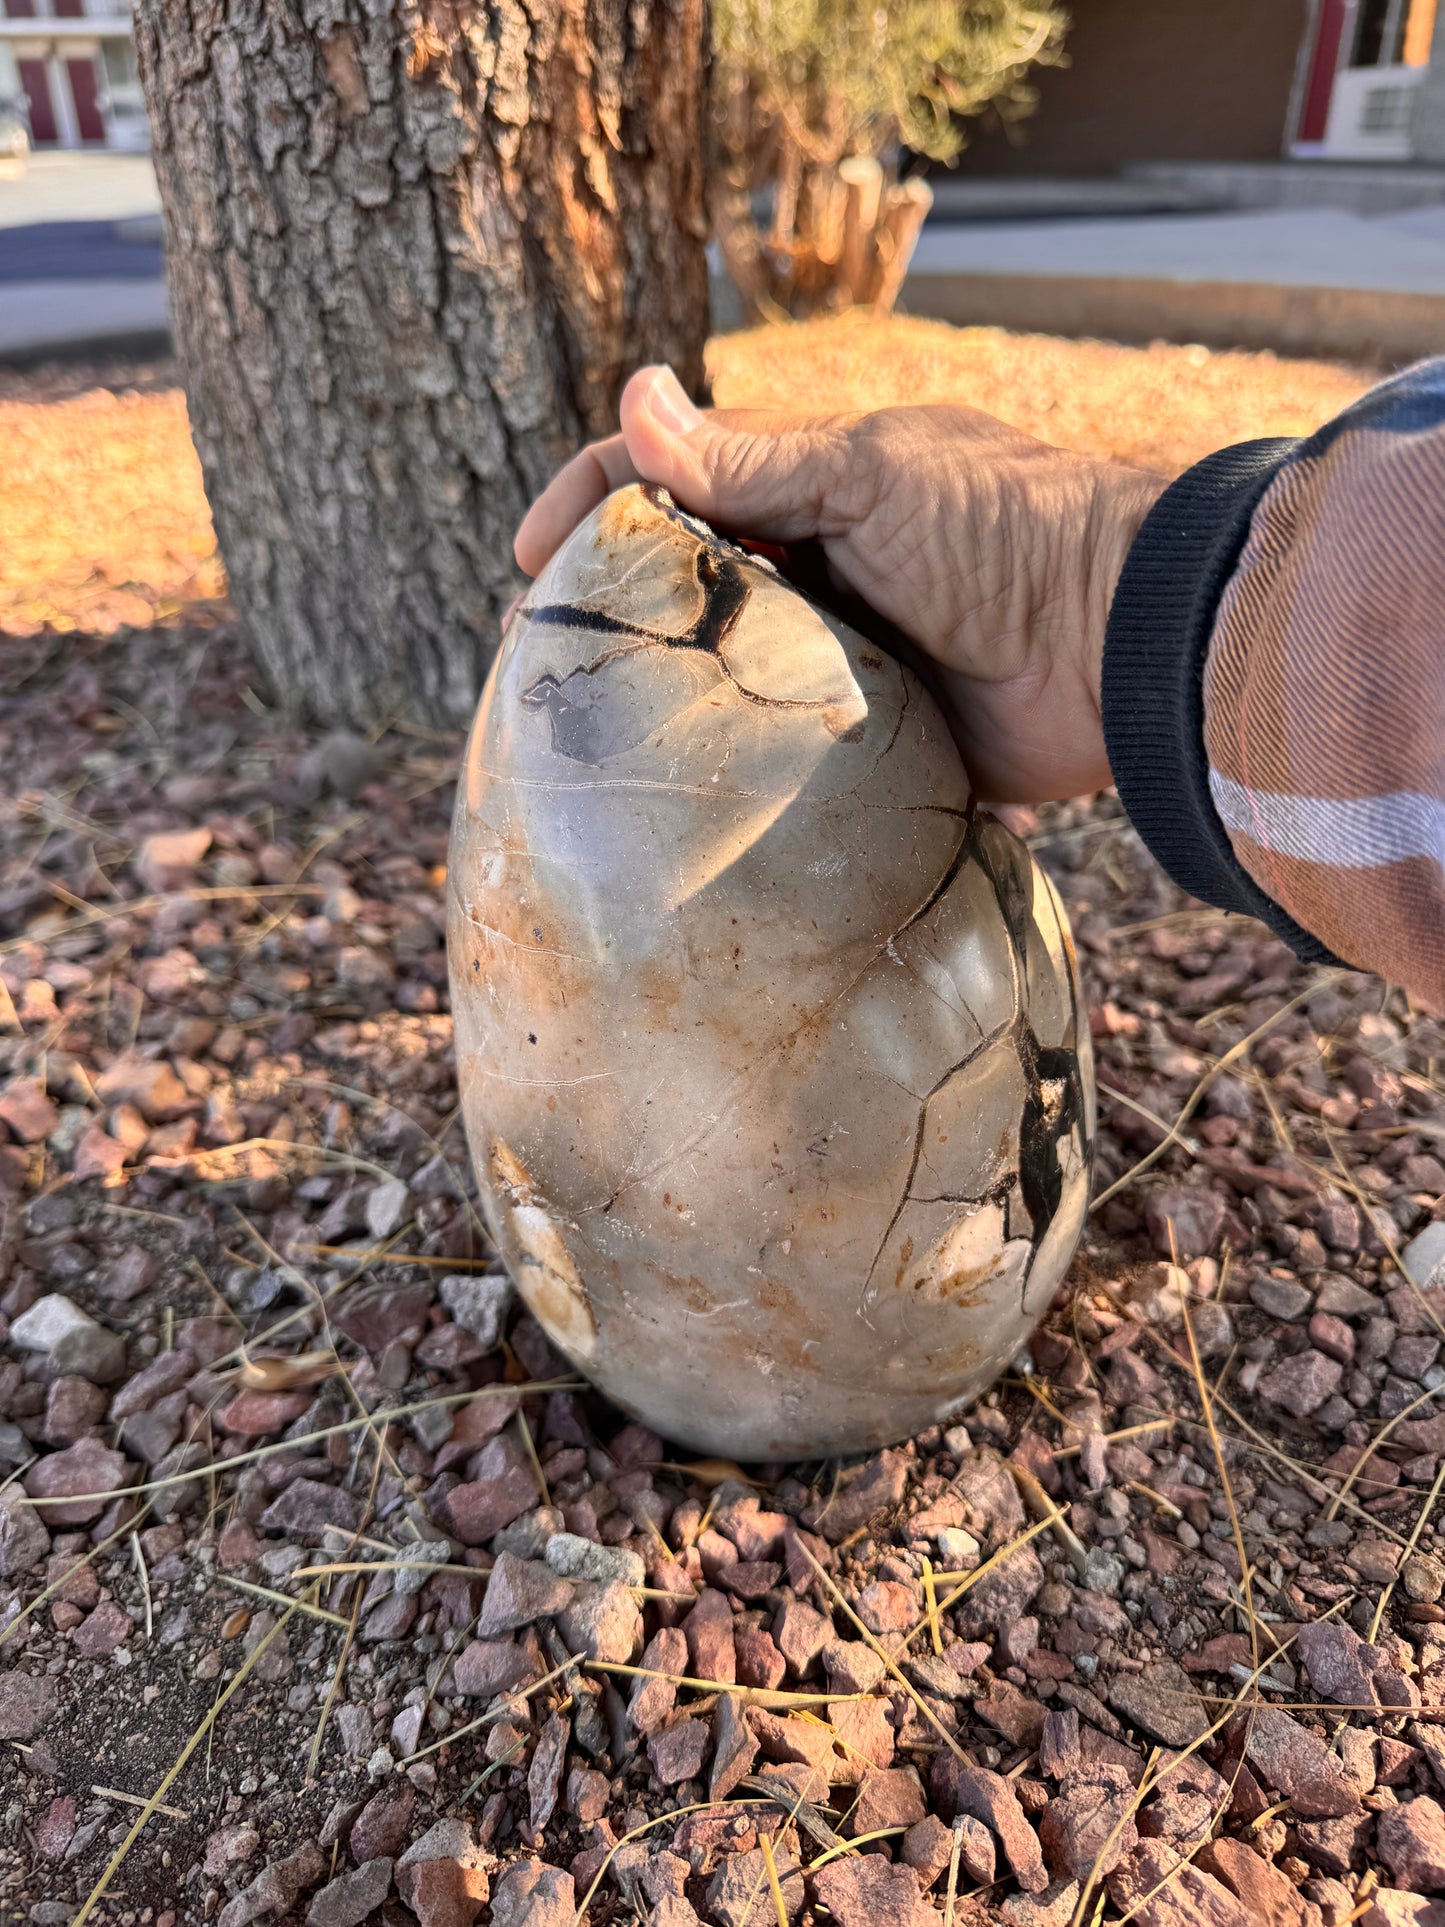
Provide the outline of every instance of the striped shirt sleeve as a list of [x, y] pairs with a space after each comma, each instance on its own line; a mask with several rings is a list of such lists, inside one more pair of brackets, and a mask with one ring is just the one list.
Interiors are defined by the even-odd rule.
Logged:
[[1204, 900], [1261, 917], [1308, 959], [1339, 959], [1390, 978], [1437, 1009], [1445, 1009], [1445, 358], [1385, 381], [1309, 439], [1248, 444], [1210, 457], [1165, 491], [1130, 553], [1111, 612], [1102, 680], [1105, 734], [1119, 793], [1146, 842], [1179, 883]]

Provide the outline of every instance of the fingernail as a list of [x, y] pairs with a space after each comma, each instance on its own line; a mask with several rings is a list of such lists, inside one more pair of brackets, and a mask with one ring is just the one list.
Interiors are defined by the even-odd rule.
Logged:
[[646, 394], [646, 406], [663, 428], [678, 435], [688, 435], [700, 425], [702, 416], [685, 392], [671, 368], [664, 365], [655, 375]]

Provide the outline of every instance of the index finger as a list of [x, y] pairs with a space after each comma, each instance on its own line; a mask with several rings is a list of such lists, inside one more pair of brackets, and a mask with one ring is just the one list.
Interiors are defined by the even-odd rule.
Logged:
[[614, 490], [641, 479], [628, 454], [623, 436], [618, 434], [585, 448], [562, 468], [527, 511], [514, 538], [514, 555], [520, 568], [534, 578], [581, 521]]

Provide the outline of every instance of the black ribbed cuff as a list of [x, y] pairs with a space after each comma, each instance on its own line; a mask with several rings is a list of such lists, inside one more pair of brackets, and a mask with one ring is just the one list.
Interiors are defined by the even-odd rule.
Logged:
[[1178, 885], [1200, 900], [1263, 921], [1305, 961], [1329, 963], [1338, 960], [1257, 885], [1238, 861], [1212, 801], [1204, 739], [1203, 675], [1206, 655], [1221, 596], [1238, 563], [1254, 508], [1285, 459], [1301, 444], [1278, 437], [1242, 444], [1212, 454], [1173, 483], [1151, 510], [1126, 558], [1109, 615], [1102, 668], [1102, 718], [1107, 753], [1119, 796], [1147, 848]]

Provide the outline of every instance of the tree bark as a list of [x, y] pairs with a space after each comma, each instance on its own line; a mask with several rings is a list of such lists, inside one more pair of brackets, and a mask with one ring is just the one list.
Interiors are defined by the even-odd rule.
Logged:
[[520, 514], [553, 472], [583, 441], [613, 429], [620, 386], [637, 364], [668, 359], [690, 389], [699, 385], [708, 306], [701, 163], [707, 0], [137, 0], [137, 38], [165, 218], [173, 319], [196, 442], [232, 591], [277, 701], [324, 721], [365, 727], [402, 714], [443, 723], [468, 719], [517, 578], [509, 543]]

